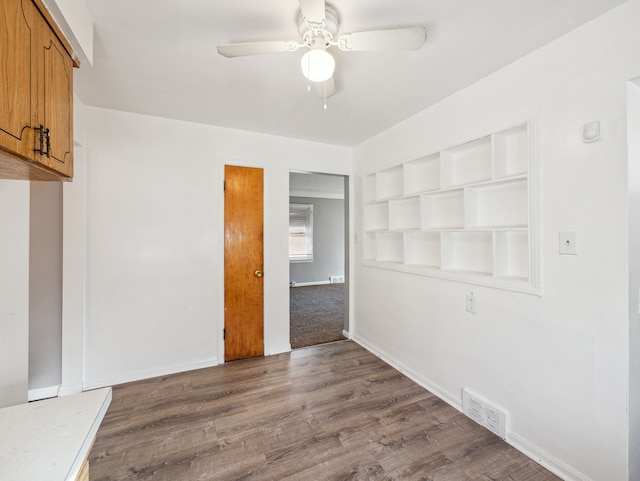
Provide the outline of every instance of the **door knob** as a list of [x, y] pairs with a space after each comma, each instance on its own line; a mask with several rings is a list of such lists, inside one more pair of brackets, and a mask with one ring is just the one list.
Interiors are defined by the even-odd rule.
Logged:
[[255, 277], [260, 278], [263, 276], [263, 272], [260, 270], [256, 270], [254, 273]]

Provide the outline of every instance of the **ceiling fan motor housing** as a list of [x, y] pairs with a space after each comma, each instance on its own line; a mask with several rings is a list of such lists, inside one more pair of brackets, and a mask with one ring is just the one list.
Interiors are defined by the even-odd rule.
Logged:
[[308, 21], [300, 12], [298, 20], [298, 31], [303, 40], [304, 44], [310, 48], [322, 42], [324, 43], [324, 48], [329, 47], [332, 43], [334, 37], [338, 30], [339, 21], [336, 9], [328, 4], [325, 4], [325, 20], [318, 23]]

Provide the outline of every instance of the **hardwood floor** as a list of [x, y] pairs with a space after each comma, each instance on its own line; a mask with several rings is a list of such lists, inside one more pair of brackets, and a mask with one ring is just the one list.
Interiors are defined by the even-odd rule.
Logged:
[[94, 481], [136, 480], [171, 481], [203, 480], [216, 481], [254, 480], [259, 481], [363, 480], [454, 481], [543, 481], [560, 479], [354, 343], [341, 341], [273, 356], [237, 361], [216, 367], [145, 380], [113, 387], [113, 399], [90, 455], [90, 479]]

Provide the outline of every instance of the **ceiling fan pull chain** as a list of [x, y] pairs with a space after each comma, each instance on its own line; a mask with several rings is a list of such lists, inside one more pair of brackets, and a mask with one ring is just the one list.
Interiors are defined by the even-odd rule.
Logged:
[[326, 79], [324, 82], [324, 110], [327, 110], [327, 92]]

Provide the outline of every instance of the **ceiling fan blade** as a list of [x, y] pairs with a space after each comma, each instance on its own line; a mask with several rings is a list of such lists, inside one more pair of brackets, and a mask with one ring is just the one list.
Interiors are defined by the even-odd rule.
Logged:
[[426, 39], [426, 29], [422, 26], [368, 31], [344, 34], [338, 38], [337, 44], [340, 49], [346, 51], [367, 51], [416, 50], [420, 48]]
[[262, 54], [297, 51], [300, 46], [296, 41], [287, 40], [289, 41], [276, 41], [254, 42], [231, 44], [218, 46], [217, 50], [219, 54], [229, 58]]
[[336, 88], [333, 76], [324, 82], [316, 82], [316, 93], [318, 97], [323, 98], [325, 97], [325, 86], [326, 88], [326, 97], [328, 98], [336, 93]]
[[325, 20], [325, 0], [299, 0], [302, 16], [306, 18], [310, 22], [318, 24]]

